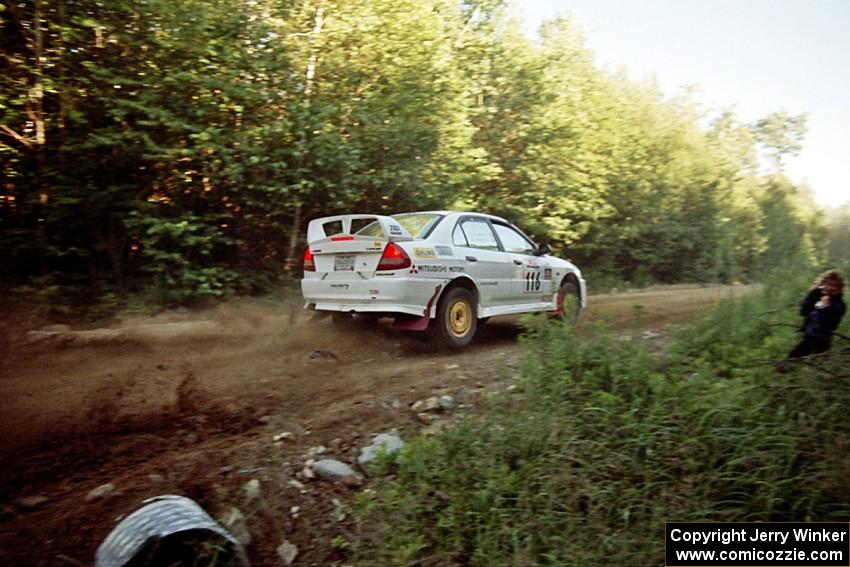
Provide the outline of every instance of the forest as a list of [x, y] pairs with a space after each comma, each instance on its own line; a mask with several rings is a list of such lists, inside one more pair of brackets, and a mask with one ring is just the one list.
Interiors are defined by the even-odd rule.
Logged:
[[[189, 496], [234, 533], [238, 522], [253, 565], [296, 564], [407, 565], [658, 565], [665, 521], [846, 521], [850, 514], [850, 411], [847, 316], [829, 353], [791, 362], [784, 360], [798, 338], [797, 303], [818, 272], [850, 267], [850, 204], [827, 210], [815, 204], [812, 188], [788, 176], [789, 161], [803, 150], [808, 122], [803, 109], [767, 109], [758, 120], [701, 104], [695, 86], [665, 93], [658, 83], [599, 65], [577, 22], [565, 13], [529, 36], [509, 0], [0, 0], [0, 294], [0, 370], [5, 410], [0, 415], [0, 564], [87, 565], [120, 516], [157, 494]], [[709, 312], [706, 286], [681, 286], [682, 310], [650, 314], [649, 291], [592, 297], [578, 330], [541, 316], [486, 326], [482, 348], [450, 357], [378, 324], [342, 331], [308, 322], [296, 292], [309, 220], [338, 213], [394, 213], [443, 209], [472, 210], [504, 216], [581, 268], [591, 294], [618, 287], [674, 283], [760, 283], [720, 289], [731, 297]], [[312, 477], [317, 455], [353, 461], [372, 434], [402, 431], [408, 444], [398, 456], [380, 453], [360, 488]], [[611, 325], [614, 300], [634, 321]], [[414, 408], [438, 395], [442, 401], [431, 415]]]
[[625, 72], [598, 68], [577, 24], [567, 16], [544, 23], [537, 38], [526, 37], [507, 3], [499, 0], [239, 0], [24, 0], [1, 4], [0, 98], [0, 286], [50, 302], [119, 302], [135, 292], [166, 303], [260, 292], [288, 277], [299, 277], [306, 225], [312, 218], [345, 212], [392, 213], [432, 209], [469, 209], [504, 215], [584, 268], [595, 282], [752, 282], [782, 264], [822, 267], [847, 255], [849, 211], [819, 211], [808, 187], [793, 183], [784, 172], [785, 161], [802, 149], [806, 117], [779, 110], [748, 124], [731, 109], [705, 109], [687, 89], [670, 95], [652, 81], [632, 81]]

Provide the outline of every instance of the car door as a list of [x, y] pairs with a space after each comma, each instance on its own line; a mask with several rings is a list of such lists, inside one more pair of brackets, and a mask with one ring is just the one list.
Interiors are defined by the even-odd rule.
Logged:
[[466, 259], [466, 271], [477, 281], [482, 306], [487, 307], [511, 303], [513, 294], [511, 287], [511, 261], [507, 253], [502, 251], [488, 218], [469, 215], [459, 218], [453, 232], [453, 242], [460, 257]]
[[545, 257], [536, 256], [536, 246], [523, 234], [517, 229], [511, 225], [494, 222], [493, 227], [502, 246], [510, 260], [511, 278], [511, 289], [514, 303], [522, 304], [543, 302], [548, 300], [551, 293], [551, 286], [552, 272]]

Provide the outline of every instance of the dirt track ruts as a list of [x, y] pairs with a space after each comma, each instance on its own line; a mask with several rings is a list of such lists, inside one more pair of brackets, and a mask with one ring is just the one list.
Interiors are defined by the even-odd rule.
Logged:
[[[307, 448], [324, 444], [335, 458], [352, 461], [370, 434], [396, 427], [406, 432], [423, 427], [407, 406], [430, 395], [450, 394], [474, 412], [484, 392], [495, 387], [518, 368], [518, 318], [491, 319], [472, 346], [459, 354], [438, 351], [412, 336], [395, 333], [387, 325], [341, 332], [326, 321], [312, 322], [295, 301], [237, 301], [200, 313], [167, 313], [155, 317], [131, 318], [103, 330], [79, 332], [62, 329], [13, 337], [0, 359], [0, 460], [4, 465], [0, 477], [0, 565], [53, 565], [77, 561], [87, 565], [119, 515], [133, 510], [143, 498], [175, 492], [194, 498], [216, 516], [231, 506], [246, 508], [240, 487], [253, 477], [262, 481], [264, 502], [248, 519], [254, 540], [248, 550], [255, 565], [276, 562], [275, 549], [284, 537], [300, 546], [299, 564], [325, 563], [340, 559], [322, 543], [346, 526], [333, 520], [332, 496], [345, 500], [350, 491], [342, 487], [311, 484], [304, 494], [287, 483], [299, 475]], [[684, 322], [721, 299], [753, 290], [753, 286], [670, 286], [629, 293], [592, 296], [582, 322], [608, 320], [615, 330], [628, 329], [634, 322], [635, 305], [640, 305], [640, 328], [663, 332], [666, 325]], [[110, 481], [117, 489], [105, 497], [85, 501], [90, 490]], [[272, 442], [272, 436], [285, 430], [294, 434], [291, 442]], [[297, 504], [305, 511], [294, 518], [288, 509]], [[47, 499], [33, 506], [28, 496]]]

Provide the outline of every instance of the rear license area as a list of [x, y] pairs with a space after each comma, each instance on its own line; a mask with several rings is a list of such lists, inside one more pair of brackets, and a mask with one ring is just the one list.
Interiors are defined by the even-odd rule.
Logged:
[[355, 259], [355, 255], [334, 255], [334, 271], [354, 271]]

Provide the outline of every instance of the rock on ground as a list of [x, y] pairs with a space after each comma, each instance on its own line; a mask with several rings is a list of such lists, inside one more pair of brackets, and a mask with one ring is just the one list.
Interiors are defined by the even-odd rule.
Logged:
[[424, 400], [420, 400], [411, 405], [411, 410], [416, 413], [438, 411], [446, 411], [454, 409], [455, 405], [455, 402], [452, 396], [446, 395], [439, 396], [441, 397], [433, 396]]
[[455, 404], [454, 400], [452, 396], [446, 395], [441, 395], [438, 401], [438, 405], [440, 409], [446, 410], [450, 410], [454, 408]]
[[349, 465], [333, 459], [323, 459], [316, 462], [313, 466], [314, 472], [320, 477], [355, 486], [361, 484], [362, 478]]
[[84, 501], [90, 501], [102, 498], [114, 492], [116, 487], [113, 483], [107, 483], [97, 487], [93, 489], [85, 496]]
[[282, 560], [284, 565], [292, 565], [298, 554], [298, 547], [286, 540], [285, 539], [277, 549], [277, 553]]
[[251, 500], [260, 499], [262, 495], [261, 490], [261, 485], [259, 479], [250, 479], [243, 487], [244, 492], [247, 500]]
[[232, 507], [220, 521], [225, 528], [241, 545], [246, 546], [250, 545], [252, 538], [248, 528], [246, 519], [242, 512], [237, 507]]
[[32, 496], [24, 497], [17, 500], [16, 503], [19, 509], [26, 510], [30, 510], [38, 508], [46, 504], [49, 500], [48, 498], [42, 495], [34, 495]]
[[391, 433], [381, 433], [374, 438], [371, 445], [361, 449], [361, 453], [357, 460], [359, 465], [365, 468], [374, 461], [380, 451], [384, 451], [388, 455], [396, 453], [404, 447], [405, 443], [399, 436]]

